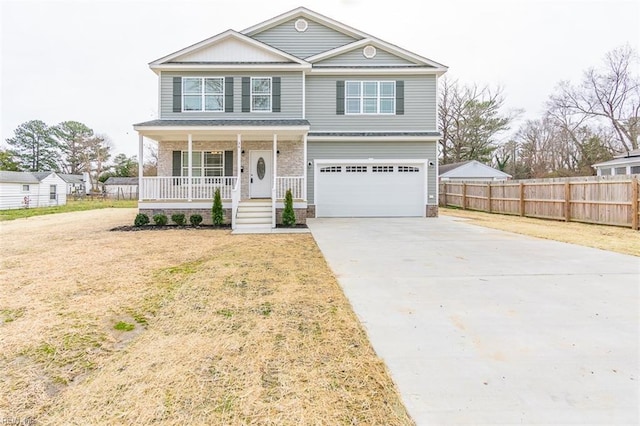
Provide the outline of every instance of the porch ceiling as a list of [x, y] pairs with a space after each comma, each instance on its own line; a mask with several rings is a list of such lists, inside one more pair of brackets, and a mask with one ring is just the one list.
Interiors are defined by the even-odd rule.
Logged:
[[193, 140], [235, 140], [239, 133], [243, 141], [260, 140], [269, 140], [276, 134], [279, 140], [299, 140], [309, 131], [310, 127], [308, 120], [154, 120], [152, 121], [135, 124], [134, 129], [141, 135], [156, 141], [163, 141], [187, 139], [188, 134], [192, 135]]

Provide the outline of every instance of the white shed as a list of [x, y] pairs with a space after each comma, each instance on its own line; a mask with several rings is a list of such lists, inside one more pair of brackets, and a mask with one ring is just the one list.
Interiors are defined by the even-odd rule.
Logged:
[[460, 180], [471, 181], [502, 181], [510, 179], [512, 176], [494, 168], [481, 163], [475, 160], [468, 161], [443, 165], [439, 166], [439, 179], [442, 181]]
[[104, 183], [105, 195], [110, 198], [135, 200], [138, 199], [138, 177], [109, 177]]
[[0, 171], [0, 209], [9, 209], [43, 207], [62, 205], [66, 204], [66, 192], [67, 184], [56, 172], [22, 172]]

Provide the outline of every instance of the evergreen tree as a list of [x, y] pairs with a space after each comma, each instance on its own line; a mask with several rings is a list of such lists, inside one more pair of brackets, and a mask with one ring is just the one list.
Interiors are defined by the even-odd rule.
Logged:
[[19, 163], [20, 169], [28, 171], [59, 171], [59, 166], [61, 158], [60, 151], [60, 145], [53, 135], [53, 129], [40, 120], [31, 120], [20, 125], [14, 132], [14, 137], [6, 140], [7, 143], [12, 146], [15, 154], [15, 160]]
[[220, 189], [216, 188], [214, 195], [214, 198], [212, 210], [212, 220], [214, 225], [219, 226], [223, 224], [224, 218], [224, 214], [222, 202], [221, 198]]
[[288, 227], [296, 225], [296, 220], [295, 213], [293, 208], [293, 204], [292, 193], [290, 189], [288, 189], [285, 196], [285, 200], [283, 214], [283, 224]]

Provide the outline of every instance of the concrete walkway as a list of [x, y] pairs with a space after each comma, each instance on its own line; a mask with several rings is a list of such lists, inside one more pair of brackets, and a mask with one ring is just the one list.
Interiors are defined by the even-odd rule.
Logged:
[[374, 349], [387, 365], [409, 411], [418, 425], [469, 424], [639, 424], [639, 331], [640, 258], [473, 226], [457, 218], [443, 217], [435, 219], [309, 219], [308, 226], [367, 331]]

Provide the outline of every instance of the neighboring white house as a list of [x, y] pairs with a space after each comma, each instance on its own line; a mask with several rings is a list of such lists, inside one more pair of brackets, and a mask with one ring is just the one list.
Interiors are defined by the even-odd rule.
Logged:
[[134, 200], [138, 199], [138, 177], [109, 177], [104, 183], [105, 192], [107, 197], [119, 199], [130, 199]]
[[439, 166], [439, 179], [442, 181], [460, 180], [471, 181], [502, 181], [510, 179], [513, 176], [474, 160], [443, 165]]
[[65, 181], [67, 185], [66, 190], [66, 195], [73, 195], [77, 196], [86, 195], [90, 189], [89, 178], [87, 173], [81, 174], [66, 174], [58, 173], [58, 175]]
[[617, 156], [612, 160], [594, 164], [591, 166], [596, 169], [598, 176], [623, 175], [640, 174], [640, 149], [636, 149], [619, 156]]
[[22, 172], [0, 171], [0, 209], [9, 209], [43, 207], [66, 204], [66, 190], [67, 184], [56, 172]]

